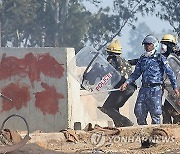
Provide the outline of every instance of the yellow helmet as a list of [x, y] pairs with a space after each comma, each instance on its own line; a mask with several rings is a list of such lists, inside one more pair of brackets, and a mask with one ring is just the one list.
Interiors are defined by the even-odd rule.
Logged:
[[174, 36], [170, 34], [165, 34], [162, 39], [161, 42], [168, 42], [172, 43], [177, 44], [176, 40]]
[[122, 47], [118, 39], [113, 40], [109, 45], [108, 45], [106, 50], [109, 52], [118, 53], [118, 54], [122, 53]]

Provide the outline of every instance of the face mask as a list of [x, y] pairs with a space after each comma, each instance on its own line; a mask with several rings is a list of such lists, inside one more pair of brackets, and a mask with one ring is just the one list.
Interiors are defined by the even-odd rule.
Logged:
[[163, 44], [161, 44], [161, 53], [163, 53], [167, 52], [167, 45]]
[[145, 55], [147, 57], [148, 57], [152, 56], [155, 52], [156, 50], [154, 48], [154, 50], [147, 52], [146, 50]]

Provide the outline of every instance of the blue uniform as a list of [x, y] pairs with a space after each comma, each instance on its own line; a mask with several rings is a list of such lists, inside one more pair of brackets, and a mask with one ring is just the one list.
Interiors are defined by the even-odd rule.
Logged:
[[139, 59], [134, 71], [131, 75], [126, 81], [126, 83], [130, 84], [136, 80], [142, 75], [142, 86], [139, 92], [134, 111], [139, 125], [143, 125], [147, 124], [146, 119], [149, 111], [152, 119], [152, 124], [160, 124], [160, 116], [162, 113], [162, 91], [163, 77], [165, 72], [168, 76], [170, 80], [171, 84], [173, 88], [177, 88], [176, 79], [176, 77], [173, 71], [169, 65], [165, 56], [159, 54], [155, 54], [147, 58], [144, 54]]

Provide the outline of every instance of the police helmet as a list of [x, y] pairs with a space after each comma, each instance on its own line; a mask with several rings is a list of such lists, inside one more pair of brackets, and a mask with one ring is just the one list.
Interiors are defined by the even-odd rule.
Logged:
[[145, 44], [153, 44], [154, 45], [154, 49], [157, 50], [159, 49], [159, 43], [158, 39], [154, 36], [150, 34], [148, 35], [144, 38], [144, 39], [142, 43], [142, 45]]
[[174, 36], [170, 34], [165, 34], [162, 39], [161, 42], [161, 43], [165, 42], [169, 43], [167, 42], [172, 43], [175, 44], [173, 45], [177, 44], [176, 40]]
[[107, 47], [106, 50], [109, 52], [120, 54], [122, 53], [122, 47], [118, 39], [113, 40]]
[[145, 44], [154, 44], [158, 42], [158, 39], [152, 35], [150, 34], [151, 35], [147, 35], [144, 39], [142, 43], [142, 45]]

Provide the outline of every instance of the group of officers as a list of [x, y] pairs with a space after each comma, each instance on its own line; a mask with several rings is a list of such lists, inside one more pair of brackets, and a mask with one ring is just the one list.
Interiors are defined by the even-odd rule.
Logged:
[[[164, 103], [162, 103], [162, 97], [165, 89], [164, 85], [164, 74], [166, 73], [170, 81], [174, 91], [176, 97], [179, 97], [179, 90], [177, 86], [177, 82], [176, 77], [173, 70], [168, 64], [167, 57], [172, 53], [176, 54], [176, 56], [180, 57], [180, 52], [177, 47], [177, 42], [174, 36], [170, 34], [166, 34], [161, 38], [160, 44], [156, 37], [152, 35], [147, 35], [144, 39], [142, 43], [144, 47], [145, 52], [137, 59], [129, 60], [125, 60], [122, 56], [122, 48], [118, 40], [113, 40], [106, 48], [108, 56], [107, 59], [112, 66], [122, 75], [121, 79], [114, 88], [118, 88], [121, 90], [111, 92], [102, 107], [97, 108], [109, 116], [113, 121], [116, 127], [132, 126], [133, 124], [131, 120], [121, 114], [119, 110], [127, 101], [133, 94], [137, 88], [135, 81], [142, 75], [142, 85], [139, 91], [134, 110], [135, 115], [137, 119], [137, 123], [140, 125], [145, 125], [147, 124], [146, 120], [148, 112], [151, 114], [152, 124], [160, 124], [161, 120], [160, 116], [162, 115], [164, 124], [180, 124], [180, 115], [174, 108], [166, 98]], [[132, 73], [132, 66], [135, 65], [135, 69]], [[160, 53], [159, 51], [160, 46]]]

